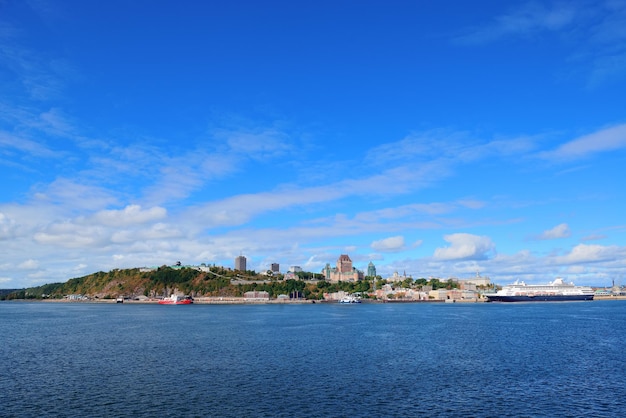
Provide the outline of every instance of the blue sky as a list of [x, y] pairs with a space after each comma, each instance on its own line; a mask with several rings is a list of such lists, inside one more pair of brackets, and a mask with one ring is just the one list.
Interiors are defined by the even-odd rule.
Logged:
[[538, 284], [561, 276], [582, 285], [626, 284], [626, 192], [623, 186], [626, 153], [626, 1], [391, 1], [228, 1], [0, 1], [0, 288], [17, 288], [56, 282], [102, 270], [143, 266], [210, 263], [232, 267], [237, 254], [248, 256], [248, 267], [262, 272], [273, 262], [317, 272], [346, 252], [363, 271], [371, 260], [384, 278], [396, 271], [417, 277], [470, 278], [478, 271], [501, 285], [519, 279]]

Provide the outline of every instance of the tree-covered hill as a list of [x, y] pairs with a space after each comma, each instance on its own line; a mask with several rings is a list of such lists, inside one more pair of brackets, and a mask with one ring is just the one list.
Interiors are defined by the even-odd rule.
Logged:
[[[240, 296], [249, 291], [267, 291], [272, 298], [282, 294], [313, 299], [322, 299], [324, 291], [335, 290], [355, 290], [355, 285], [346, 284], [343, 286], [333, 285], [323, 282], [318, 284], [299, 280], [280, 280], [280, 277], [270, 277], [259, 275], [252, 271], [240, 272], [220, 267], [211, 267], [206, 271], [201, 271], [195, 268], [163, 266], [151, 271], [141, 271], [137, 268], [131, 269], [117, 269], [107, 272], [98, 272], [85, 276], [71, 279], [64, 283], [52, 283], [41, 286], [19, 290], [0, 296], [0, 300], [25, 299], [61, 299], [68, 295], [81, 295], [97, 299], [108, 299], [120, 297], [137, 297], [141, 296], [154, 297], [167, 296], [175, 291], [196, 297], [203, 296]], [[359, 284], [359, 291], [366, 290], [370, 285]]]
[[62, 298], [66, 295], [83, 295], [94, 298], [136, 297], [142, 295], [151, 297], [167, 295], [176, 290], [188, 294], [217, 294], [231, 286], [231, 277], [235, 277], [235, 272], [216, 267], [209, 272], [202, 272], [194, 268], [183, 267], [177, 268], [163, 266], [151, 271], [141, 271], [137, 268], [131, 269], [115, 269], [108, 272], [98, 272], [85, 276], [71, 279], [64, 283], [56, 283], [15, 291], [5, 296], [6, 299]]
[[[282, 294], [292, 297], [311, 299], [322, 299], [324, 293], [343, 291], [352, 293], [359, 292], [365, 296], [374, 286], [373, 280], [332, 283], [319, 279], [319, 275], [308, 273], [298, 274], [298, 280], [282, 280], [282, 276], [272, 277], [257, 274], [253, 271], [240, 272], [215, 266], [201, 270], [193, 267], [175, 266], [164, 266], [148, 271], [142, 271], [138, 268], [130, 269], [115, 269], [108, 272], [98, 272], [85, 276], [71, 279], [64, 283], [53, 283], [36, 287], [0, 293], [0, 300], [27, 299], [61, 299], [68, 295], [81, 295], [95, 299], [111, 299], [119, 297], [136, 298], [141, 296], [154, 297], [168, 296], [174, 292], [182, 293], [194, 297], [209, 296], [238, 297], [249, 291], [267, 291], [272, 299]], [[409, 278], [399, 285], [406, 287], [419, 287], [427, 285], [434, 289], [457, 287], [452, 281], [442, 282], [436, 279], [420, 279], [414, 280]], [[376, 279], [376, 287], [380, 288], [385, 282], [379, 275]]]

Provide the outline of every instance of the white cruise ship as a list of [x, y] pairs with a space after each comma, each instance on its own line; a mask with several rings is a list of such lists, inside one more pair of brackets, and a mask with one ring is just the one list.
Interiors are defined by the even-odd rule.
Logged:
[[572, 283], [566, 283], [562, 278], [558, 278], [551, 282], [545, 285], [527, 285], [526, 283], [517, 281], [512, 284], [504, 286], [502, 289], [495, 293], [485, 293], [485, 295], [490, 301], [505, 302], [555, 301], [593, 300], [594, 292], [590, 287], [584, 286], [577, 286]]

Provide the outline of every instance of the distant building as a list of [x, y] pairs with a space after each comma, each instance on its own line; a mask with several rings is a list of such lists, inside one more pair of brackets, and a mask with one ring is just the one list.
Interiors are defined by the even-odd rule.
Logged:
[[387, 282], [399, 282], [403, 281], [407, 279], [406, 273], [402, 274], [404, 275], [399, 275], [398, 271], [394, 272], [392, 276], [386, 278]]
[[368, 263], [367, 276], [372, 277], [376, 277], [376, 268], [374, 264], [370, 261], [369, 265]]
[[471, 291], [476, 292], [477, 290], [477, 285], [470, 281], [471, 282], [463, 281], [459, 281], [459, 285], [461, 290]]
[[464, 280], [462, 281], [464, 282], [473, 284], [477, 286], [491, 286], [491, 282], [489, 277], [482, 277], [479, 272], [477, 272], [475, 277], [470, 279]]
[[336, 266], [337, 267], [331, 268], [328, 262], [322, 272], [326, 280], [333, 282], [346, 281], [358, 281], [364, 278], [363, 272], [353, 268], [352, 261], [348, 255], [342, 254], [337, 261]]
[[280, 269], [279, 268], [279, 264], [277, 263], [272, 263], [270, 269], [272, 273], [279, 273]]
[[290, 272], [295, 273], [301, 272], [303, 271], [301, 267], [299, 266], [290, 266], [289, 269]]
[[246, 265], [247, 261], [245, 256], [241, 256], [241, 255], [235, 258], [235, 270], [242, 271], [242, 272], [247, 270], [247, 266]]

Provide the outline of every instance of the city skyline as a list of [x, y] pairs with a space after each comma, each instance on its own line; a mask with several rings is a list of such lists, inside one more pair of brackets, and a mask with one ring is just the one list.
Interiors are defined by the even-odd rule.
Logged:
[[371, 260], [382, 277], [405, 271], [419, 276], [470, 278], [478, 271], [497, 283], [545, 283], [559, 277], [583, 285], [626, 284], [626, 192], [622, 184], [626, 154], [626, 33], [625, 1], [395, 2], [324, 1], [306, 4], [282, 1], [184, 2], [74, 2], [65, 0], [26, 2], [0, 1], [0, 281], [0, 288], [32, 287], [113, 269], [174, 263], [232, 265], [236, 256], [246, 254], [248, 270], [268, 271], [274, 262], [318, 273], [344, 253], [364, 272]]

